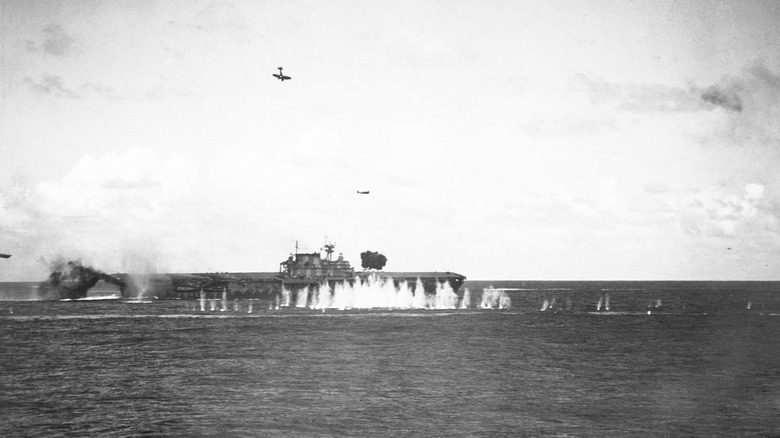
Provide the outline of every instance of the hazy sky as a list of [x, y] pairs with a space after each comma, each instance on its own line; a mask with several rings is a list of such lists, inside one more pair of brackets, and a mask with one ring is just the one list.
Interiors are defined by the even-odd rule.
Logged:
[[[56, 257], [78, 258], [108, 272], [275, 271], [299, 240], [302, 252], [319, 250], [327, 236], [358, 267], [362, 250], [376, 250], [388, 256], [387, 270], [454, 271], [475, 279], [682, 279], [780, 280], [780, 9], [776, 1], [357, 1], [0, 1], [0, 250], [14, 255], [0, 262], [0, 280], [43, 279]], [[281, 82], [271, 76], [279, 65], [294, 80]]]

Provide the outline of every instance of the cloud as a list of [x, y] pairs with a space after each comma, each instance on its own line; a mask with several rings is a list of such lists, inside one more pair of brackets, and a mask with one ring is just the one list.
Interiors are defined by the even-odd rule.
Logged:
[[642, 185], [643, 190], [651, 194], [659, 194], [668, 193], [672, 191], [670, 187], [667, 184], [656, 181], [652, 181], [646, 183]]
[[78, 89], [81, 96], [90, 95], [106, 97], [114, 98], [118, 98], [116, 91], [113, 87], [109, 87], [92, 82], [86, 82], [81, 84]]
[[113, 98], [117, 98], [116, 89], [89, 82], [83, 83], [75, 87], [70, 87], [66, 85], [61, 77], [57, 75], [43, 75], [40, 80], [35, 80], [30, 77], [25, 77], [24, 82], [31, 90], [41, 94], [59, 98], [78, 99], [91, 96]]
[[[52, 259], [57, 255], [80, 259], [105, 272], [120, 272], [132, 269], [124, 259], [137, 261], [145, 247], [159, 268], [182, 272], [199, 272], [217, 270], [273, 270], [295, 240], [317, 246], [326, 234], [339, 242], [339, 249], [352, 260], [367, 248], [385, 251], [393, 262], [400, 259], [399, 251], [417, 252], [408, 245], [417, 237], [425, 238], [425, 230], [440, 228], [454, 212], [455, 204], [446, 190], [456, 173], [434, 132], [425, 124], [417, 123], [388, 127], [380, 133], [385, 140], [352, 149], [329, 128], [311, 128], [278, 145], [216, 146], [208, 151], [192, 151], [193, 157], [138, 147], [79, 158], [61, 177], [37, 183], [23, 201], [2, 200], [4, 228], [0, 234], [0, 247], [22, 240], [29, 248], [28, 257]], [[355, 194], [357, 189], [372, 191], [367, 197]], [[15, 234], [6, 233], [5, 227], [17, 230]], [[124, 257], [128, 251], [136, 255]]]
[[736, 85], [732, 85], [726, 87], [710, 86], [703, 91], [701, 96], [702, 100], [712, 105], [724, 108], [731, 111], [741, 112], [743, 109], [743, 104], [739, 95], [740, 87]]
[[8, 193], [0, 192], [0, 229], [4, 234], [17, 236], [23, 233], [28, 216], [23, 205], [23, 202], [20, 196], [14, 196]]
[[57, 97], [74, 98], [78, 98], [80, 97], [78, 93], [72, 89], [68, 88], [64, 85], [61, 77], [56, 75], [44, 75], [40, 81], [36, 81], [29, 77], [25, 77], [25, 83], [33, 90], [40, 93]]
[[719, 84], [711, 85], [702, 91], [702, 100], [712, 105], [736, 112], [741, 112], [747, 109], [745, 105], [749, 105], [757, 112], [762, 112], [768, 109], [776, 111], [778, 106], [778, 99], [780, 95], [780, 75], [774, 73], [759, 60], [750, 64], [744, 68], [741, 75], [734, 77], [724, 77]]
[[701, 192], [687, 200], [687, 204], [678, 211], [682, 229], [686, 234], [701, 237], [717, 237], [740, 238], [743, 243], [765, 239], [776, 240], [778, 229], [778, 216], [764, 200], [765, 190], [764, 185], [753, 183], [745, 185], [741, 193], [728, 192], [712, 188]]
[[[44, 181], [33, 187], [29, 196], [15, 200], [6, 195], [0, 196], [0, 247], [23, 242], [27, 249], [18, 259], [41, 258], [51, 260], [59, 256], [82, 260], [108, 273], [134, 270], [146, 257], [157, 268], [171, 271], [252, 270], [273, 270], [290, 241], [317, 242], [326, 234], [345, 240], [370, 225], [382, 227], [382, 222], [398, 220], [393, 210], [380, 216], [372, 205], [375, 191], [366, 199], [356, 197], [361, 175], [376, 173], [376, 169], [361, 170], [354, 166], [338, 171], [326, 162], [345, 159], [344, 153], [337, 152], [339, 138], [330, 138], [327, 153], [306, 134], [290, 147], [302, 154], [319, 149], [320, 166], [312, 161], [301, 163], [281, 152], [275, 155], [266, 150], [227, 147], [205, 167], [197, 167], [186, 157], [175, 154], [164, 155], [148, 149], [134, 148], [97, 157], [84, 156], [62, 178]], [[266, 248], [259, 260], [248, 255], [257, 253], [258, 245]], [[362, 243], [356, 238], [353, 245]]]
[[43, 38], [42, 42], [37, 42], [30, 40], [25, 40], [25, 49], [30, 52], [41, 52], [45, 54], [60, 57], [67, 56], [75, 53], [75, 40], [65, 30], [60, 24], [52, 23], [42, 30]]
[[757, 171], [770, 165], [772, 169], [766, 169], [766, 173], [774, 173], [780, 157], [776, 153], [780, 148], [780, 126], [777, 122], [780, 118], [780, 75], [771, 71], [762, 62], [755, 62], [745, 67], [739, 75], [732, 77], [726, 77], [717, 84], [708, 88], [708, 107], [718, 106], [728, 110], [720, 114], [714, 114], [711, 123], [710, 134], [702, 140], [709, 146], [725, 146], [741, 151], [738, 160], [746, 161]]
[[[139, 259], [148, 258], [163, 270], [161, 253], [170, 257], [178, 255], [191, 239], [191, 213], [206, 222], [213, 218], [207, 205], [200, 205], [198, 177], [184, 158], [172, 155], [164, 159], [151, 151], [133, 148], [121, 153], [111, 153], [98, 158], [85, 156], [62, 179], [45, 181], [35, 185], [26, 197], [10, 202], [7, 197], [0, 196], [0, 208], [2, 212], [0, 244], [4, 246], [18, 246], [19, 260], [52, 260], [61, 256], [73, 259], [80, 259], [106, 270], [117, 271], [129, 270], [139, 266]], [[37, 275], [29, 267], [19, 275]]]
[[599, 80], [583, 75], [577, 75], [578, 87], [586, 92], [593, 104], [600, 106], [609, 106], [620, 111], [639, 113], [664, 112], [685, 112], [698, 111], [702, 108], [697, 91], [682, 87], [675, 87], [653, 84], [617, 84]]
[[765, 190], [764, 186], [757, 184], [753, 183], [751, 184], [747, 184], [745, 187], [746, 198], [750, 200], [759, 200], [763, 198]]

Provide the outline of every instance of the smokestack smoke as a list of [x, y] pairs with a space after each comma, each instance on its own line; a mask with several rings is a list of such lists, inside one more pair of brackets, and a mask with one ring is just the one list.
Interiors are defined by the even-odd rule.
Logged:
[[117, 285], [123, 290], [126, 284], [120, 279], [90, 267], [82, 265], [80, 261], [55, 262], [52, 267], [52, 271], [44, 285], [46, 287], [52, 288], [58, 291], [60, 299], [77, 299], [86, 297], [89, 290], [96, 285], [98, 281], [103, 280], [109, 283]]

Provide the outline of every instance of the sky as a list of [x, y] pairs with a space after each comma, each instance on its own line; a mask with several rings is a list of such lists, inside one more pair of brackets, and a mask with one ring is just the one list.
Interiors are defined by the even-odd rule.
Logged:
[[[563, 280], [780, 280], [780, 25], [780, 3], [772, 1], [396, 1], [198, 1], [0, 0], [0, 251], [14, 256], [0, 261], [1, 281], [44, 279], [55, 260], [76, 259], [107, 272], [274, 272], [292, 251], [318, 252], [327, 239], [359, 269], [362, 250], [386, 254], [388, 271], [454, 271], [473, 279]], [[281, 82], [272, 76], [280, 65], [293, 80]]]

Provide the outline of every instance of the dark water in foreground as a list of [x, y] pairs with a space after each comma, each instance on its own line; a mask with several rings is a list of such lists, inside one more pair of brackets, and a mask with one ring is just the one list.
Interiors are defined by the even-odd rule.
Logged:
[[[371, 310], [319, 311], [304, 309], [248, 310], [245, 302], [226, 311], [201, 312], [194, 302], [161, 301], [139, 304], [117, 301], [43, 302], [0, 302], [0, 436], [559, 436], [588, 437], [667, 436], [780, 436], [780, 290], [771, 285], [722, 285], [718, 288], [687, 284], [664, 287], [609, 288], [613, 313], [593, 312], [604, 285], [585, 284], [572, 287], [542, 284], [527, 291], [511, 291], [512, 307], [502, 310]], [[570, 311], [539, 312], [542, 301], [571, 302]], [[482, 284], [471, 283], [472, 302], [478, 302]], [[648, 315], [646, 305], [660, 299], [664, 307]]]

